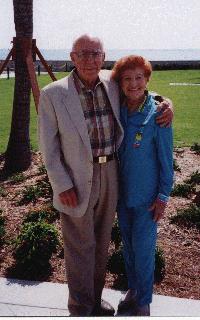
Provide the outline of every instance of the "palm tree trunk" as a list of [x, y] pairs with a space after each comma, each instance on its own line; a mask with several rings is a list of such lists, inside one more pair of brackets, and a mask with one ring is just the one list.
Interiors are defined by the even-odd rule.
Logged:
[[23, 43], [24, 43], [23, 39], [26, 38], [31, 51], [33, 28], [33, 0], [13, 0], [14, 10], [14, 17], [16, 33], [15, 44], [15, 82], [13, 106], [11, 130], [5, 158], [5, 164], [4, 168], [11, 173], [17, 172], [25, 170], [30, 166], [31, 160], [30, 140], [29, 135], [30, 113], [30, 105], [31, 85], [26, 64]]

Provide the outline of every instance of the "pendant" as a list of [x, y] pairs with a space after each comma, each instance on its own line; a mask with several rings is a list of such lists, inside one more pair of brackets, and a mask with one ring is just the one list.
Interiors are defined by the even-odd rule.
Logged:
[[138, 148], [140, 145], [140, 143], [135, 142], [133, 145], [134, 148]]
[[136, 132], [135, 140], [137, 141], [141, 141], [142, 139], [142, 135], [139, 131], [137, 134]]
[[134, 148], [138, 148], [140, 145], [140, 143], [142, 139], [142, 133], [141, 132], [137, 132], [135, 136], [135, 140], [133, 146]]

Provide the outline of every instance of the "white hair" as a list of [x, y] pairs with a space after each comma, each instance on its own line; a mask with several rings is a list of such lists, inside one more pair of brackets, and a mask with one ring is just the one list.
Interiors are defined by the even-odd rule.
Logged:
[[74, 52], [76, 47], [79, 42], [90, 41], [90, 42], [94, 42], [99, 44], [103, 52], [104, 50], [103, 42], [97, 37], [93, 37], [87, 34], [84, 34], [82, 35], [76, 39], [74, 41], [72, 47], [72, 52]]

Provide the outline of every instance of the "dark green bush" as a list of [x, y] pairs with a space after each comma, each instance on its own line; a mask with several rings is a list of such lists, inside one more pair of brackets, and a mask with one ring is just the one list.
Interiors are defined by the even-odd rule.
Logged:
[[200, 191], [198, 191], [198, 193], [197, 191], [194, 200], [193, 198], [193, 203], [198, 207], [200, 208]]
[[184, 184], [179, 184], [175, 185], [173, 191], [172, 189], [171, 196], [189, 197], [187, 196], [189, 196], [196, 191], [196, 185], [199, 185], [200, 183], [200, 173], [197, 171], [196, 171], [191, 174], [191, 177], [184, 181]]
[[124, 275], [125, 275], [126, 271], [125, 270], [124, 260], [123, 258], [122, 247], [121, 245], [117, 251], [116, 251], [109, 257], [107, 267], [108, 271], [113, 274]]
[[193, 193], [195, 192], [195, 187], [193, 185], [189, 184], [179, 184], [175, 185], [171, 193], [171, 196], [187, 197]]
[[24, 190], [22, 192], [22, 197], [20, 201], [17, 203], [20, 205], [26, 204], [32, 202], [36, 202], [38, 198], [42, 197], [45, 198], [52, 198], [52, 189], [50, 184], [48, 180], [46, 179], [38, 182], [37, 183], [35, 186], [26, 186]]
[[38, 172], [40, 175], [47, 174], [47, 172], [45, 167], [43, 164], [38, 167]]
[[154, 277], [154, 281], [155, 283], [159, 283], [164, 279], [165, 273], [165, 262], [164, 253], [162, 249], [157, 246], [156, 248], [155, 261], [155, 266]]
[[112, 229], [111, 236], [111, 240], [114, 244], [115, 245], [115, 249], [118, 249], [120, 246], [122, 242], [121, 237], [120, 230], [118, 225], [118, 221], [119, 220], [115, 219]]
[[50, 183], [48, 179], [48, 177], [46, 177], [42, 180], [38, 181], [37, 186], [41, 191], [42, 196], [46, 198], [52, 198], [52, 193], [53, 195], [52, 189]]
[[2, 213], [2, 211], [0, 208], [0, 245], [3, 241], [3, 239], [5, 235], [5, 218]]
[[37, 199], [42, 196], [42, 191], [41, 193], [40, 187], [39, 189], [37, 185], [35, 186], [26, 186], [24, 190], [22, 192], [22, 197], [20, 201], [19, 200], [19, 205], [27, 204], [31, 202], [36, 202]]
[[193, 172], [189, 179], [185, 180], [184, 182], [188, 184], [192, 184], [193, 186], [198, 185], [200, 185], [200, 172], [198, 172], [198, 170], [194, 172]]
[[178, 164], [177, 163], [176, 159], [174, 159], [173, 162], [173, 167], [174, 171], [176, 171], [181, 172], [181, 170]]
[[31, 211], [27, 214], [23, 222], [23, 223], [32, 222], [37, 222], [44, 221], [48, 223], [52, 223], [53, 222], [57, 219], [59, 218], [59, 212], [55, 209], [52, 207], [43, 207], [42, 209]]
[[52, 255], [56, 251], [59, 244], [58, 233], [57, 229], [52, 225], [46, 223], [46, 222], [41, 221], [39, 222], [34, 222], [24, 223], [20, 233], [17, 237], [14, 242], [15, 251], [14, 252], [14, 256], [16, 260], [16, 265], [20, 266], [21, 272], [25, 272], [27, 278], [33, 279], [37, 278], [38, 274], [45, 272], [46, 268], [49, 268], [49, 261]]
[[26, 178], [23, 173], [18, 173], [16, 174], [15, 174], [10, 177], [10, 181], [14, 184], [15, 183], [23, 182]]
[[198, 229], [200, 229], [200, 207], [197, 206], [193, 204], [191, 204], [187, 209], [183, 209], [177, 210], [177, 214], [173, 216], [170, 218], [170, 222], [173, 223], [180, 225], [182, 225], [188, 227], [195, 227]]
[[191, 146], [190, 150], [194, 151], [195, 153], [200, 154], [200, 144], [196, 143], [195, 143]]
[[7, 193], [4, 187], [0, 187], [0, 196], [5, 197], [7, 196]]

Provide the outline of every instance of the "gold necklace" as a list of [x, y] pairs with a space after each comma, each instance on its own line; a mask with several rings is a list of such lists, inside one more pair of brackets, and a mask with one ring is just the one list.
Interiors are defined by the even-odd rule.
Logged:
[[143, 100], [142, 103], [141, 103], [137, 106], [136, 104], [135, 106], [130, 104], [128, 101], [128, 98], [127, 101], [127, 105], [129, 110], [131, 111], [135, 111], [142, 108], [144, 104], [146, 101], [147, 96], [145, 95]]

